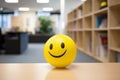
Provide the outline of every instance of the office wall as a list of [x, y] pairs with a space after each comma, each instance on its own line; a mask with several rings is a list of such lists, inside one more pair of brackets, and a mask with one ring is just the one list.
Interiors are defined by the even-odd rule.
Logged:
[[[12, 28], [18, 27], [19, 25], [19, 31], [28, 31], [32, 33], [33, 35], [35, 32], [35, 28], [40, 26], [38, 25], [40, 24], [38, 20], [38, 16], [37, 16], [35, 11], [30, 11], [28, 12], [20, 12], [18, 16], [12, 16]], [[52, 26], [55, 33], [57, 33], [59, 24], [60, 24], [59, 17], [59, 15], [51, 15], [50, 18], [52, 21]]]
[[12, 16], [11, 18], [11, 22], [12, 28], [15, 28], [13, 29], [18, 28], [19, 28], [18, 31], [22, 31], [23, 23], [22, 16]]
[[12, 16], [12, 27], [14, 28], [18, 26], [19, 27], [19, 31], [28, 31], [34, 33], [34, 30], [36, 26], [36, 23], [37, 17], [34, 11], [29, 11], [31, 12], [20, 12], [18, 16]]
[[52, 21], [53, 32], [56, 33], [58, 33], [59, 29], [60, 25], [59, 27], [60, 23], [60, 15], [56, 15], [58, 14], [54, 15], [51, 15], [50, 17]]
[[30, 32], [34, 33], [34, 30], [36, 26], [37, 17], [34, 11], [29, 12], [31, 11], [27, 12], [20, 12], [20, 16], [24, 17], [23, 18], [24, 23], [23, 24], [23, 29]]

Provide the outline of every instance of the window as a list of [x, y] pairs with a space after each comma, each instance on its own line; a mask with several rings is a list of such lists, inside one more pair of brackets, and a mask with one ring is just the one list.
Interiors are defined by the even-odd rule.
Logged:
[[37, 16], [50, 16], [50, 12], [42, 11], [38, 11], [36, 12]]
[[0, 14], [0, 28], [11, 28], [11, 14]]

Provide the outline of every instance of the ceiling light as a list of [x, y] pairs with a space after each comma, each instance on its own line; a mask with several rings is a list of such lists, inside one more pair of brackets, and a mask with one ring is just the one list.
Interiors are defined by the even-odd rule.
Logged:
[[22, 11], [29, 11], [30, 9], [26, 7], [21, 7], [17, 10]]
[[6, 3], [18, 3], [20, 1], [16, 0], [5, 0]]
[[37, 0], [37, 3], [49, 3], [49, 0]]
[[42, 11], [53, 11], [53, 8], [47, 7], [42, 9], [44, 10]]

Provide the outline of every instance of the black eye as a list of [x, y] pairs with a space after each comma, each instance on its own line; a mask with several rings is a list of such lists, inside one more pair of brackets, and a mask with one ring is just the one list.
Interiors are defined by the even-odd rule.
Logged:
[[53, 46], [54, 45], [50, 44], [50, 50], [52, 50]]
[[62, 41], [61, 46], [62, 49], [63, 47], [64, 49], [65, 45]]

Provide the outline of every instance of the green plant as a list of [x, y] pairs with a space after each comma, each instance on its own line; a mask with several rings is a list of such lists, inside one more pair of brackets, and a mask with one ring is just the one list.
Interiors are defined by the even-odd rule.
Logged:
[[41, 33], [52, 33], [51, 22], [52, 24], [52, 22], [49, 17], [45, 16], [41, 16], [39, 17], [40, 25], [40, 29]]

